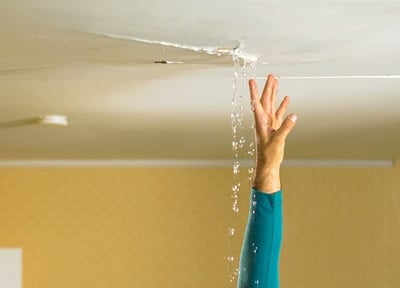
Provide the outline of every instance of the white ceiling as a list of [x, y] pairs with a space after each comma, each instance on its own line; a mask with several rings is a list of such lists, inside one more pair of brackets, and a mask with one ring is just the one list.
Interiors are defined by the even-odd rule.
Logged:
[[[26, 0], [22, 1], [0, 0], [0, 160], [27, 159], [232, 159], [230, 117], [234, 66], [229, 52], [219, 56], [205, 53], [210, 50], [229, 51], [238, 46], [245, 53], [258, 58], [257, 78], [263, 78], [269, 71], [281, 76], [281, 93], [292, 97], [291, 111], [299, 115], [298, 125], [288, 141], [287, 157], [293, 159], [400, 159], [400, 78], [394, 77], [400, 74], [400, 1], [288, 1], [239, 1], [235, 0], [171, 1]], [[69, 117], [70, 126], [58, 128], [33, 125], [12, 127], [9, 122], [46, 114], [63, 114]], [[326, 78], [293, 79], [292, 76], [335, 76]], [[155, 64], [154, 61], [175, 61], [183, 64]], [[341, 76], [358, 76], [345, 79]]]

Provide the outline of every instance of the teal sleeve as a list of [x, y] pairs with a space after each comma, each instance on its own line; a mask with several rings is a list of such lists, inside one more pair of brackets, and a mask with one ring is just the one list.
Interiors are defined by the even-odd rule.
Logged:
[[279, 261], [282, 242], [283, 230], [282, 203], [282, 191], [280, 190], [272, 194], [268, 194], [258, 191], [253, 188], [251, 192], [250, 206], [248, 220], [244, 236], [241, 254], [238, 281], [238, 288], [280, 288], [279, 277]]

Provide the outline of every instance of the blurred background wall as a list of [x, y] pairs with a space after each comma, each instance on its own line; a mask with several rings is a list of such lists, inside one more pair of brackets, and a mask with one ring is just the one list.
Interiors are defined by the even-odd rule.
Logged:
[[[23, 288], [84, 287], [89, 288], [124, 287], [227, 287], [228, 282], [226, 257], [230, 254], [227, 230], [232, 220], [231, 199], [232, 171], [227, 168], [47, 168], [2, 168], [0, 172], [0, 247], [21, 247], [23, 251]], [[394, 168], [284, 168], [282, 174], [284, 193], [284, 239], [281, 262], [282, 287], [291, 288], [332, 287], [397, 288], [400, 284], [398, 269], [400, 264], [400, 168], [398, 162]], [[249, 186], [241, 191], [240, 211], [236, 237], [241, 238], [247, 215]], [[240, 241], [234, 241], [234, 254], [240, 251]]]

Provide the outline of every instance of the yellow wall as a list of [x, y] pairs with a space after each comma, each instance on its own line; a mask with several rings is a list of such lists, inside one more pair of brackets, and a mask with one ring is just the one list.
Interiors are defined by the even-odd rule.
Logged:
[[[185, 168], [155, 169], [90, 169], [0, 169], [0, 247], [23, 247], [24, 288], [55, 288], [74, 287], [96, 288], [169, 287], [173, 288], [208, 287], [227, 287], [228, 282], [226, 257], [229, 253], [227, 229], [232, 223], [230, 192], [232, 177], [230, 169], [191, 169]], [[285, 232], [281, 262], [282, 288], [335, 287], [400, 288], [400, 173], [398, 168], [283, 168]], [[241, 211], [236, 234], [241, 236], [246, 217], [248, 190], [247, 186], [241, 194]], [[239, 250], [240, 241], [235, 241], [234, 254]]]

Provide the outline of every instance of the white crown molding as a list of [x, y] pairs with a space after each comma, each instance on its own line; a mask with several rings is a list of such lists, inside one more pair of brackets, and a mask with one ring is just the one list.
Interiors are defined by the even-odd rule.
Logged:
[[[109, 167], [122, 168], [135, 167], [150, 168], [185, 167], [202, 168], [231, 167], [236, 160], [232, 159], [213, 159], [209, 160], [195, 159], [182, 160], [166, 159], [154, 159], [132, 160], [104, 159], [95, 160], [75, 159], [73, 160], [0, 160], [0, 168], [41, 168], [76, 167], [85, 167], [90, 168]], [[288, 159], [283, 162], [283, 167], [342, 167], [394, 167], [394, 161], [385, 159], [379, 160], [335, 160], [323, 159], [319, 160], [305, 159]], [[253, 166], [253, 160], [239, 160], [242, 166], [247, 167]]]

